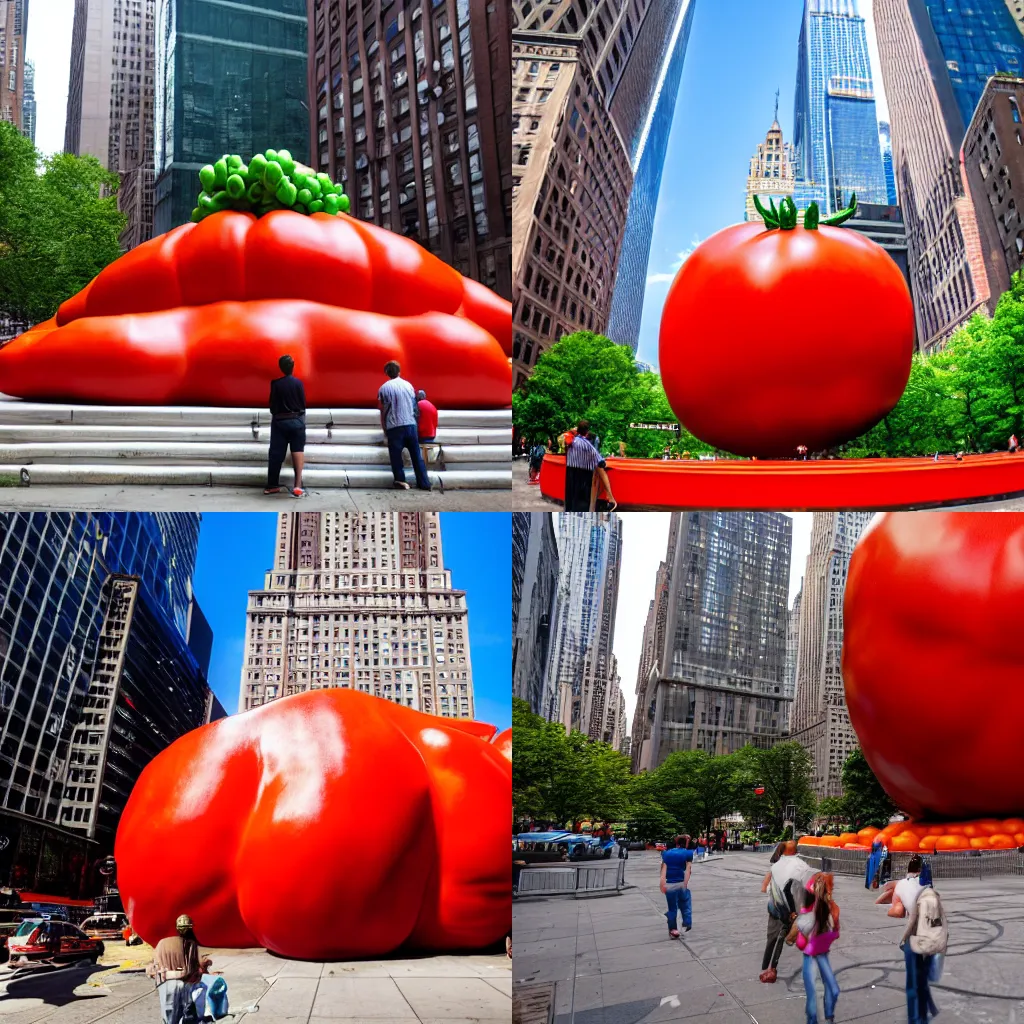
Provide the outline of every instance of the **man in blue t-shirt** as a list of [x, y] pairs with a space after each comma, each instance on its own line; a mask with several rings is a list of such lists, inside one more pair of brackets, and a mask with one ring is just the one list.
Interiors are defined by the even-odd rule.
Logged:
[[666, 915], [670, 937], [674, 939], [679, 937], [677, 926], [677, 911], [681, 911], [684, 930], [689, 931], [692, 926], [692, 912], [691, 895], [688, 888], [694, 852], [688, 848], [690, 836], [686, 835], [675, 836], [675, 847], [667, 849], [662, 853], [661, 882], [661, 890], [666, 896], [668, 909]]

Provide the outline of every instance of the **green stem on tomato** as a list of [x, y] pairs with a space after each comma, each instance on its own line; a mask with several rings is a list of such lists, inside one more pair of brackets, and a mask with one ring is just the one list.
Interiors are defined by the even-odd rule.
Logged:
[[857, 199], [855, 191], [851, 195], [848, 207], [822, 220], [820, 223], [831, 226], [839, 226], [855, 214], [857, 207]]

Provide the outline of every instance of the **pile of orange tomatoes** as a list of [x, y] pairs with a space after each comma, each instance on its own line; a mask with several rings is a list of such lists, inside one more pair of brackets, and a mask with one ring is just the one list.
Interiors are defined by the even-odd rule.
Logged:
[[918, 824], [905, 821], [893, 823], [882, 829], [867, 827], [858, 831], [820, 837], [808, 836], [800, 839], [800, 845], [839, 848], [867, 848], [876, 840], [883, 841], [891, 852], [920, 852], [1013, 849], [1024, 845], [1024, 818], [999, 819], [989, 818], [960, 823]]

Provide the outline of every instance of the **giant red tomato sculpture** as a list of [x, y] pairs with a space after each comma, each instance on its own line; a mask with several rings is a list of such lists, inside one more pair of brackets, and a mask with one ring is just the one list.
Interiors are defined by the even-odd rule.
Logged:
[[766, 224], [749, 222], [726, 228], [703, 242], [685, 261], [670, 289], [661, 319], [659, 356], [663, 385], [672, 408], [685, 427], [703, 441], [734, 454], [792, 458], [800, 445], [817, 452], [858, 436], [886, 415], [898, 402], [909, 378], [914, 336], [914, 315], [909, 291], [899, 268], [880, 246], [852, 229], [837, 227], [849, 210], [818, 225], [815, 206], [800, 226], [792, 201], [786, 200], [776, 216], [765, 210]]
[[119, 886], [133, 929], [151, 944], [172, 933], [177, 915], [188, 912], [203, 945], [231, 948], [261, 946], [290, 958], [329, 960], [385, 954], [401, 946], [434, 951], [486, 947], [508, 935], [512, 916], [507, 836], [511, 791], [511, 731], [491, 742], [495, 728], [478, 722], [440, 718], [351, 690], [331, 688], [288, 697], [190, 732], [159, 754], [143, 771], [121, 817], [115, 847]]
[[1024, 810], [1024, 644], [1021, 637], [1021, 615], [1024, 608], [1024, 514], [936, 511], [883, 513], [876, 517], [862, 536], [851, 558], [845, 596], [842, 668], [850, 719], [871, 768], [892, 799], [915, 819], [1005, 818]]

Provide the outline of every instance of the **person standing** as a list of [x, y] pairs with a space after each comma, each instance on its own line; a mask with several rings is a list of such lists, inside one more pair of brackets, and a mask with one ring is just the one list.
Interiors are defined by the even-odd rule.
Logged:
[[417, 425], [419, 414], [415, 390], [410, 383], [400, 377], [400, 364], [395, 361], [390, 361], [383, 367], [388, 379], [378, 391], [378, 401], [381, 417], [381, 425], [387, 439], [390, 462], [396, 488], [408, 489], [403, 462], [403, 451], [408, 450], [419, 490], [430, 491], [431, 487], [418, 442]]
[[539, 442], [531, 448], [529, 458], [529, 483], [538, 483], [541, 469], [544, 457], [547, 453], [547, 449], [543, 443]]
[[794, 920], [790, 934], [803, 954], [802, 974], [805, 987], [807, 1024], [817, 1024], [817, 999], [815, 981], [815, 967], [824, 985], [824, 1006], [826, 1021], [834, 1024], [835, 1008], [840, 991], [829, 960], [829, 950], [839, 935], [839, 908], [832, 899], [832, 876], [818, 872], [803, 892], [803, 908]]
[[[927, 885], [922, 882], [924, 862], [920, 855], [915, 854], [909, 859], [907, 876], [896, 883], [890, 916], [899, 916], [893, 912], [900, 904], [909, 920], [900, 944], [905, 956], [906, 990], [909, 1024], [924, 1024], [939, 1012], [931, 996], [929, 983], [933, 965], [933, 958], [936, 953], [946, 953], [945, 920], [940, 901], [930, 885], [930, 872]], [[920, 931], [922, 919], [919, 909], [922, 899], [929, 903], [924, 918], [930, 925], [936, 920], [940, 921], [942, 930], [941, 947], [922, 952], [914, 949], [914, 941]], [[937, 911], [931, 906], [931, 902], [937, 903]], [[925, 898], [926, 889], [930, 895]]]
[[688, 848], [690, 836], [686, 835], [676, 835], [673, 848], [663, 850], [660, 880], [660, 887], [667, 900], [667, 910], [666, 915], [670, 939], [678, 938], [680, 933], [677, 928], [677, 914], [681, 911], [683, 928], [688, 932], [692, 926], [692, 908], [691, 895], [688, 887], [694, 853]]
[[286, 354], [279, 359], [278, 364], [284, 376], [271, 380], [269, 406], [272, 418], [268, 462], [268, 481], [264, 493], [268, 495], [280, 493], [280, 472], [287, 450], [291, 449], [295, 480], [291, 493], [297, 499], [306, 495], [302, 487], [302, 476], [306, 435], [305, 418], [306, 405], [303, 383], [293, 375], [294, 359]]
[[564, 510], [570, 512], [589, 512], [594, 472], [598, 468], [605, 469], [607, 465], [589, 439], [589, 423], [581, 419], [571, 440], [567, 442]]
[[762, 983], [774, 983], [777, 979], [777, 968], [787, 934], [796, 915], [800, 893], [813, 876], [814, 872], [797, 854], [799, 846], [794, 839], [779, 844], [772, 855], [771, 866], [762, 883], [762, 892], [768, 892], [768, 910], [769, 918], [766, 942], [759, 979]]
[[[418, 413], [418, 437], [422, 459], [425, 467], [429, 461], [427, 445], [433, 444], [436, 438], [438, 417], [438, 412], [435, 406], [428, 400], [424, 390], [418, 390], [416, 394]], [[520, 438], [519, 445], [519, 455], [526, 455], [525, 442]]]
[[1016, 453], [1019, 449], [1019, 443], [1017, 438], [1015, 434], [1011, 434], [1009, 440], [1008, 449], [1010, 453]]
[[209, 957], [201, 957], [191, 918], [185, 913], [176, 919], [176, 934], [159, 940], [153, 954], [153, 960], [146, 971], [156, 982], [163, 1020], [163, 1024], [179, 1024], [191, 997], [192, 987], [213, 962]]

